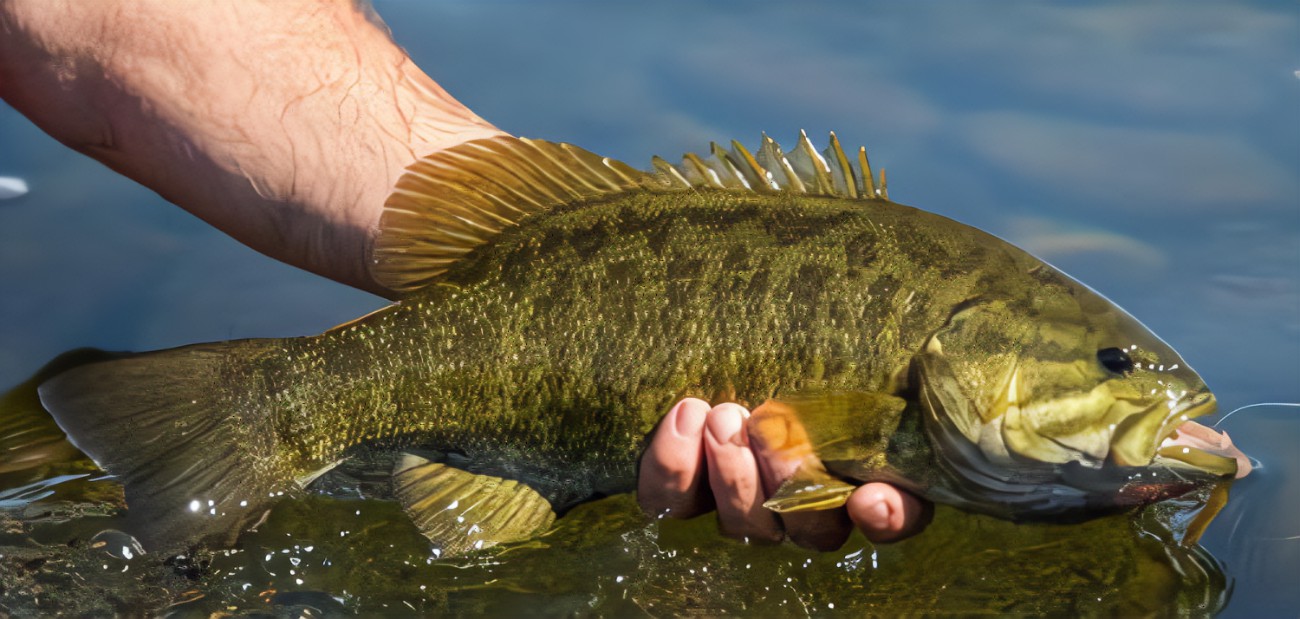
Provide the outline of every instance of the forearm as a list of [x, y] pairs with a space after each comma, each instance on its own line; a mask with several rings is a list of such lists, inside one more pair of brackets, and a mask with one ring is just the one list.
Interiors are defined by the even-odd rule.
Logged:
[[0, 0], [0, 96], [52, 136], [146, 186], [260, 252], [344, 283], [382, 293], [366, 272], [369, 246], [385, 199], [404, 167], [417, 157], [467, 140], [501, 133], [445, 93], [392, 42], [385, 29], [352, 3], [323, 0], [226, 0], [203, 2], [145, 1]]

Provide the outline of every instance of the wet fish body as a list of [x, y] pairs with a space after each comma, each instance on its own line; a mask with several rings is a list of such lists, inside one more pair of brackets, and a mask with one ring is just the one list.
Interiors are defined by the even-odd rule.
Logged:
[[44, 384], [41, 397], [74, 443], [124, 482], [129, 508], [147, 545], [166, 546], [212, 534], [231, 535], [285, 492], [294, 492], [359, 446], [432, 449], [446, 458], [403, 457], [395, 470], [395, 493], [427, 536], [454, 549], [526, 537], [578, 502], [634, 488], [634, 464], [646, 437], [672, 401], [687, 396], [762, 404], [808, 430], [810, 445], [830, 470], [810, 470], [773, 501], [782, 510], [842, 503], [847, 481], [888, 480], [940, 501], [1008, 518], [1083, 517], [1161, 498], [1236, 472], [1220, 454], [1156, 453], [1184, 420], [1212, 409], [1212, 395], [1175, 352], [1113, 304], [1034, 257], [979, 230], [885, 199], [862, 153], [856, 171], [836, 143], [820, 157], [804, 139], [789, 157], [768, 139], [756, 158], [739, 145], [646, 174], [569, 146], [512, 139], [483, 140], [413, 165], [388, 204], [374, 270], [380, 281], [407, 296], [394, 305], [315, 337], [203, 344], [84, 366]]

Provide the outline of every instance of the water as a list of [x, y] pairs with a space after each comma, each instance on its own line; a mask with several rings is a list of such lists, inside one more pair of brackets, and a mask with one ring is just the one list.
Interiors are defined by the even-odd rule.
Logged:
[[19, 197], [27, 193], [28, 189], [26, 182], [22, 179], [18, 178], [0, 176], [0, 200], [11, 199]]
[[[833, 128], [846, 144], [867, 143], [875, 163], [889, 169], [891, 197], [974, 224], [1027, 247], [1116, 300], [1175, 346], [1215, 389], [1224, 410], [1255, 402], [1300, 402], [1300, 78], [1300, 20], [1293, 4], [1017, 6], [993, 10], [986, 6], [718, 5], [449, 4], [380, 2], [377, 8], [421, 66], [477, 113], [516, 134], [569, 141], [637, 165], [735, 137], [752, 146], [762, 130], [787, 143], [803, 128], [816, 137]], [[384, 554], [373, 570], [337, 558], [366, 585], [344, 597], [317, 565], [299, 588], [278, 559], [256, 566], [250, 551], [229, 557], [193, 557], [152, 569], [80, 549], [60, 559], [113, 574], [112, 589], [159, 608], [192, 589], [248, 610], [290, 590], [327, 591], [353, 610], [373, 598], [401, 613], [403, 600], [425, 610], [653, 613], [707, 609], [795, 614], [951, 608], [1106, 613], [1142, 597], [1067, 548], [1085, 536], [1076, 530], [987, 533], [990, 545], [977, 547], [957, 533], [1002, 525], [943, 512], [950, 526], [878, 552], [874, 569], [864, 541], [823, 556], [788, 548], [748, 548], [716, 537], [710, 521], [648, 524], [616, 498], [589, 510], [538, 544], [471, 560], [424, 565], [423, 546], [405, 530], [405, 554]], [[53, 142], [8, 108], [0, 107], [0, 176], [24, 179], [30, 193], [0, 202], [0, 386], [18, 385], [56, 354], [78, 346], [140, 351], [205, 340], [315, 333], [380, 306], [381, 301], [262, 258], [138, 187]], [[1217, 572], [1232, 591], [1224, 615], [1294, 614], [1300, 595], [1286, 576], [1300, 572], [1298, 460], [1288, 439], [1300, 437], [1295, 408], [1247, 409], [1224, 424], [1236, 442], [1266, 466], [1241, 484], [1203, 542], [1213, 562], [1107, 525], [1108, 553], [1156, 578], [1148, 602], [1214, 609]], [[84, 514], [112, 500], [112, 483], [80, 480], [55, 487], [86, 498], [71, 521], [52, 506], [36, 536], [91, 538], [111, 522]], [[321, 530], [286, 530], [296, 545], [379, 522], [401, 526], [381, 513], [389, 504], [369, 501], [359, 522], [350, 506], [310, 503]], [[1071, 570], [1088, 576], [1050, 596], [1036, 593], [1033, 572]], [[256, 574], [259, 587], [221, 576], [187, 580], [213, 566], [226, 573]], [[21, 574], [33, 582], [70, 573], [47, 562]], [[1206, 567], [1178, 580], [1160, 575], [1188, 563]], [[304, 594], [277, 602], [327, 604]], [[7, 490], [39, 481], [5, 477]], [[994, 579], [1010, 565], [1034, 568]], [[285, 526], [312, 527], [285, 515]]]

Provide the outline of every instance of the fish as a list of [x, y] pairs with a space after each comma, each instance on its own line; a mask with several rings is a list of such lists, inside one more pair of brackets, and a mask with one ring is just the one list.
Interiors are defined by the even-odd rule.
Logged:
[[1206, 438], [1183, 440], [1195, 418], [1215, 411], [1214, 395], [1183, 358], [1123, 309], [1059, 270], [994, 236], [951, 219], [890, 200], [884, 170], [876, 177], [863, 147], [851, 159], [833, 132], [821, 153], [803, 133], [790, 153], [765, 134], [754, 153], [737, 142], [671, 163], [656, 156], [647, 172], [569, 144], [504, 136], [476, 140], [424, 157], [408, 167], [384, 206], [370, 273], [399, 299], [391, 305], [313, 337], [215, 341], [81, 365], [43, 382], [39, 398], [71, 442], [123, 484], [130, 532], [152, 551], [205, 541], [230, 544], [283, 496], [301, 494], [318, 477], [363, 449], [394, 452], [392, 495], [440, 553], [455, 554], [539, 535], [575, 504], [634, 490], [637, 458], [671, 402], [690, 396], [757, 407], [752, 423], [774, 449], [806, 462], [765, 504], [778, 513], [835, 508], [864, 481], [889, 481], [926, 499], [1005, 519], [1075, 521], [1128, 509], [1235, 478], [1239, 454]]

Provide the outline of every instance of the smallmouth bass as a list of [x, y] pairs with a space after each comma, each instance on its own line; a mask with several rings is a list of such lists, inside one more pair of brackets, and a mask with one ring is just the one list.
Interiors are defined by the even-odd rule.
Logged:
[[394, 466], [394, 494], [426, 536], [448, 554], [532, 536], [581, 501], [635, 488], [635, 461], [649, 432], [674, 400], [691, 396], [767, 405], [759, 421], [802, 431], [799, 442], [823, 464], [805, 467], [767, 503], [778, 511], [836, 507], [858, 482], [889, 481], [933, 500], [1009, 519], [1081, 519], [1166, 498], [1238, 473], [1232, 452], [1177, 440], [1188, 419], [1212, 412], [1215, 400], [1199, 376], [1169, 347], [1116, 305], [1025, 252], [969, 226], [888, 200], [883, 177], [876, 181], [862, 150], [854, 167], [834, 137], [823, 157], [805, 136], [788, 156], [767, 136], [755, 156], [735, 142], [730, 152], [715, 145], [708, 160], [690, 154], [677, 166], [656, 158], [651, 174], [565, 144], [507, 138], [474, 141], [424, 158], [409, 168], [386, 205], [371, 269], [378, 282], [405, 296], [393, 305], [314, 337], [201, 344], [82, 366], [51, 379], [39, 389], [43, 402], [75, 445], [123, 482], [134, 533], [150, 548], [168, 548], [208, 536], [232, 537], [286, 493], [297, 492], [360, 446], [413, 450]]

